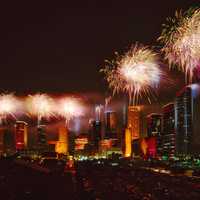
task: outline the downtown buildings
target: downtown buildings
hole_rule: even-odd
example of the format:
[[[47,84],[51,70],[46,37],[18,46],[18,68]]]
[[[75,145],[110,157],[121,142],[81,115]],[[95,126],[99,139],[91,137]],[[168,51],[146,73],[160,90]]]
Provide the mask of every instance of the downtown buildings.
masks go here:
[[[200,155],[200,88],[200,84],[193,84],[185,87],[180,91],[176,95],[173,102],[169,103],[165,105],[161,108],[160,113],[148,113],[145,118],[142,118],[142,109],[137,109],[138,106],[133,109],[133,107],[129,107],[127,128],[130,130],[125,132],[126,139],[125,141],[127,148],[125,152],[130,152],[127,154],[134,155],[141,155],[147,157],[160,158],[169,158],[191,156],[195,156],[195,157]],[[132,138],[127,140],[130,131]],[[130,151],[130,143],[132,143],[131,152]],[[146,124],[146,126],[142,126],[142,124]],[[146,135],[144,132],[146,128]]]

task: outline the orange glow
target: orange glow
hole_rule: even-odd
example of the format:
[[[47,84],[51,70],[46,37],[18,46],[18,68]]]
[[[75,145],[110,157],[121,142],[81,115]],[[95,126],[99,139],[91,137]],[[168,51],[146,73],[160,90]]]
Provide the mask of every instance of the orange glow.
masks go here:
[[[60,126],[59,129],[58,138],[58,142],[56,142],[55,151],[58,153],[67,154],[68,150],[68,131],[66,127],[64,126]]]
[[[128,109],[128,127],[126,128],[129,128],[131,132],[132,140],[138,139],[139,138],[140,128],[140,113],[141,107],[139,106],[129,106]]]
[[[67,147],[67,143],[65,142],[58,142],[60,141],[56,142],[55,151],[60,154],[66,154],[67,152],[66,151]]]
[[[132,148],[131,147],[131,141],[132,141],[131,137],[131,133],[130,129],[126,129],[125,134],[125,157],[130,157],[131,155]]]
[[[144,155],[145,157],[147,154],[147,150],[148,146],[146,140],[144,139],[142,139],[141,144],[141,148],[142,152]]]
[[[112,140],[110,139],[105,139],[100,141],[100,145],[102,150],[106,150],[112,147]]]
[[[84,137],[85,138],[79,138],[75,139],[75,149],[78,150],[83,150],[84,149],[86,144],[88,144],[88,138]]]

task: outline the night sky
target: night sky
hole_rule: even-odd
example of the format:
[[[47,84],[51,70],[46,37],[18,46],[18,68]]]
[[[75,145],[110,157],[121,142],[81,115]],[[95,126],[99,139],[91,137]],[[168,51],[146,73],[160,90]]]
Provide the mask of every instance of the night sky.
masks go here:
[[[0,65],[1,69],[0,78],[0,91],[16,91],[17,94],[25,94],[38,91],[43,92],[57,93],[80,92],[94,92],[104,93],[106,90],[106,85],[99,70],[104,63],[104,59],[111,59],[115,51],[121,52],[127,50],[130,45],[137,41],[147,45],[156,45],[156,39],[159,35],[161,31],[161,24],[165,22],[166,17],[173,16],[176,9],[181,8],[186,9],[190,7],[199,5],[199,1],[187,0],[168,0],[150,1],[146,0],[118,1],[97,1],[93,0],[89,1],[84,0],[73,4],[61,3],[48,1],[44,2],[38,1],[5,1],[0,7],[0,22],[1,26],[0,37]]]

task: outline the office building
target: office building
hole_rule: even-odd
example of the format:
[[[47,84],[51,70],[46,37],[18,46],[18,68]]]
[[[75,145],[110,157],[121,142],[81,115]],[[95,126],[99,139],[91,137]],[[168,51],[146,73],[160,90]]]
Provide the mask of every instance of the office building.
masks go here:
[[[152,113],[147,116],[147,137],[150,138],[156,138],[154,139],[149,140],[151,145],[153,143],[154,142],[150,142],[156,140],[156,152],[157,156],[161,156],[162,154],[162,137],[161,133],[162,121],[162,115],[160,114],[154,113]],[[152,147],[153,145],[150,146]],[[156,153],[151,153],[154,154]]]
[[[66,126],[64,125],[62,126],[61,124],[58,131],[58,141],[56,143],[55,150],[57,153],[64,154],[66,155],[68,152],[68,130]]]
[[[162,107],[163,119],[162,135],[163,141],[162,139],[163,151],[163,155],[167,156],[168,157],[174,157],[175,153],[175,141],[176,137],[175,132],[175,112],[174,103],[170,103]]]
[[[17,121],[15,125],[15,146],[16,150],[22,150],[27,148],[28,140],[28,124],[26,122],[22,121]]]
[[[117,113],[113,111],[107,111],[105,114],[105,133],[104,137],[105,139],[109,139],[111,138],[116,139],[118,138],[117,131]]]
[[[179,155],[198,155],[200,152],[200,113],[200,85],[198,84],[193,84],[185,87],[179,92],[177,93],[175,101],[175,120],[176,142],[176,154]]]
[[[129,106],[128,109],[128,114],[127,127],[130,131],[131,132],[131,136],[132,140],[137,139],[140,137],[140,107],[138,106]]]
[[[128,127],[125,131],[125,154],[124,152],[125,157],[130,157],[132,153],[132,134],[130,129]]]

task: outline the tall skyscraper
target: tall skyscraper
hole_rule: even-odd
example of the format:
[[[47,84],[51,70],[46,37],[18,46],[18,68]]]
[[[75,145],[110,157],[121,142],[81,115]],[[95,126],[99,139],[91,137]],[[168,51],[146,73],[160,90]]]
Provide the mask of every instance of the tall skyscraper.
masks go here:
[[[47,145],[46,130],[46,126],[44,125],[39,125],[37,128],[37,145],[38,149],[42,151],[46,151],[47,149]]]
[[[89,142],[93,148],[94,151],[98,151],[99,147],[99,142],[101,138],[102,130],[102,125],[101,121],[97,121],[92,119],[89,122],[89,134],[88,136]]]
[[[58,135],[58,141],[56,142],[56,146],[55,146],[57,154],[58,153],[67,154],[68,152],[68,130],[66,126],[65,125],[61,126],[63,125],[60,125]]]
[[[175,154],[175,141],[176,137],[175,132],[175,112],[174,103],[170,103],[162,107],[163,119],[162,137],[163,138],[162,142],[163,148],[163,155],[165,155],[169,157],[173,157]]]
[[[138,106],[129,106],[128,109],[128,117],[127,128],[129,128],[131,133],[131,136],[132,140],[137,139],[140,137],[140,107]]]
[[[105,136],[103,136],[107,139],[112,138],[117,139],[118,135],[117,137],[117,113],[113,111],[107,111],[105,114]]]
[[[16,150],[20,150],[25,149],[27,148],[28,138],[28,129],[27,131],[28,124],[26,122],[22,121],[17,121],[15,125],[15,144]]]
[[[193,84],[185,87],[179,92],[177,93],[175,101],[175,119],[176,141],[176,152],[178,155],[199,154],[200,152],[200,123],[199,125],[200,119],[200,85],[198,84]]]

